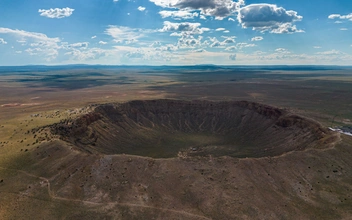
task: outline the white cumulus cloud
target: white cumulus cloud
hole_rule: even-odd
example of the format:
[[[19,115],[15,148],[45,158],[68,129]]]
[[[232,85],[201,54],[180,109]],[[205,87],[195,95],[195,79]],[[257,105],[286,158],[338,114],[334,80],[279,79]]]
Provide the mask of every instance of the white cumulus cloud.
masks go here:
[[[196,12],[191,12],[182,10],[176,11],[170,11],[162,10],[164,11],[160,11],[159,13],[163,19],[164,18],[170,17],[176,20],[185,19],[193,19],[193,18],[198,16],[198,13]]]
[[[189,35],[183,35],[178,41],[177,46],[180,48],[194,48],[201,45],[202,36],[198,36],[198,38],[193,37],[195,36]]]
[[[7,44],[7,42],[2,38],[0,38],[0,44]]]
[[[235,36],[231,36],[227,37],[228,36],[223,36],[221,37],[225,39],[223,41],[219,41],[216,37],[209,37],[210,45],[210,47],[223,47],[229,44],[235,43],[236,42],[235,39],[236,37]]]
[[[219,28],[215,29],[215,31],[225,31],[227,29],[223,28]]]
[[[232,0],[149,0],[158,6],[165,8],[173,8],[183,10],[200,10],[200,13],[204,16],[212,16],[217,19],[221,20],[226,17],[233,15],[237,11],[241,5],[244,5],[244,0],[239,0],[237,3]]]
[[[260,41],[264,39],[264,38],[260,36],[255,36],[257,37],[254,37],[250,40],[253,41]]]
[[[146,8],[141,6],[140,5],[137,9],[140,11],[145,11]]]
[[[236,36],[222,36],[222,38],[226,39],[222,42],[225,44],[235,43],[236,41],[235,40]]]
[[[348,20],[352,21],[352,13],[351,13],[347,15],[333,14],[329,15],[328,18],[331,19],[335,19]]]
[[[302,30],[298,30],[297,27],[293,23],[297,21],[301,21],[303,17],[299,15],[296,11],[288,10],[277,6],[273,4],[266,4],[252,4],[241,8],[238,14],[237,19],[243,28],[251,28],[254,30],[279,34],[288,33],[303,32]]]
[[[287,54],[291,53],[287,50],[288,49],[283,48],[279,48],[275,49],[275,52]]]
[[[205,31],[209,31],[211,29],[207,28],[200,28],[201,24],[199,23],[181,22],[183,23],[175,23],[167,21],[164,22],[164,27],[158,31],[163,32],[175,32],[176,34],[171,35],[174,36],[180,36],[184,34],[190,35],[201,34]]]
[[[72,9],[68,7],[64,8],[52,8],[45,10],[47,9],[40,9],[37,11],[41,14],[39,15],[42,16],[50,18],[62,18],[71,16],[73,12],[76,9]]]
[[[232,46],[228,47],[224,50],[228,51],[232,51],[237,50],[237,47],[235,46]]]

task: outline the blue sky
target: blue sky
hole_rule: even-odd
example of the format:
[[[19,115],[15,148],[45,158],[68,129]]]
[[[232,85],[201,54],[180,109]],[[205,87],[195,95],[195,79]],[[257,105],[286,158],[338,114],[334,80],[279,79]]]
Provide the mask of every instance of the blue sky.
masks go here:
[[[0,0],[0,65],[13,65],[44,64],[49,65],[66,64],[157,65],[182,65],[205,64],[232,65],[273,65],[277,64],[352,65],[352,0],[331,0],[317,1],[295,0],[290,1],[284,0],[245,1],[241,0],[85,0]]]

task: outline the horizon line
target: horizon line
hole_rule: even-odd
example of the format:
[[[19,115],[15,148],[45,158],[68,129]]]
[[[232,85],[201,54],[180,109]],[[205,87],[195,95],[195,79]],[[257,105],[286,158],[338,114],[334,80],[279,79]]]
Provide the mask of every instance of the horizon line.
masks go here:
[[[0,69],[2,67],[55,67],[76,66],[100,66],[105,67],[103,66],[112,67],[189,67],[204,66],[225,67],[278,67],[282,66],[293,67],[352,67],[352,65],[340,65],[334,64],[336,65],[329,64],[331,65],[325,64],[250,64],[232,65],[228,65],[206,64],[201,64],[179,65],[141,65],[119,64],[116,65],[112,64],[82,64],[76,63],[78,64],[48,64],[50,65],[44,64],[39,64],[17,65],[0,65]]]

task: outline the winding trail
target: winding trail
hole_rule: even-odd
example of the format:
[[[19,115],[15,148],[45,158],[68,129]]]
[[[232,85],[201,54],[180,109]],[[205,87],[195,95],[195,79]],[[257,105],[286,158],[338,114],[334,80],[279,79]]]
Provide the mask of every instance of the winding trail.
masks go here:
[[[127,203],[112,202],[106,203],[102,203],[83,200],[71,199],[57,196],[53,193],[51,189],[51,185],[49,179],[39,176],[32,174],[26,171],[15,169],[0,167],[0,169],[7,170],[9,170],[21,173],[28,176],[40,179],[40,180],[44,181],[47,186],[47,189],[49,197],[53,199],[58,200],[72,202],[77,202],[85,204],[94,205],[113,205],[131,207],[159,210],[165,212],[169,212],[191,217],[199,219],[202,219],[211,220],[211,218],[191,213],[188,212],[171,209],[162,208],[158,207],[143,205],[139,204]]]

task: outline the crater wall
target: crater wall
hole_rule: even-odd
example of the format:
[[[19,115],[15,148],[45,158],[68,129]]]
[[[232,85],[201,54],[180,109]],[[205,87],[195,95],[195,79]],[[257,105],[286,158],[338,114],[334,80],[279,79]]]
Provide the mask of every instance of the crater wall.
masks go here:
[[[293,114],[285,110],[252,102],[242,101],[231,101],[223,102],[201,101],[159,100],[148,100],[146,101],[132,101],[124,103],[106,104],[96,106],[92,112],[72,121],[66,120],[51,127],[52,132],[82,150],[89,152],[96,152],[104,154],[128,154],[160,158],[176,157],[181,154],[191,156],[205,156],[209,155],[218,156],[245,157],[255,157],[276,156],[290,151],[303,150],[310,147],[319,147],[328,144],[326,140],[331,133],[316,122]]]

